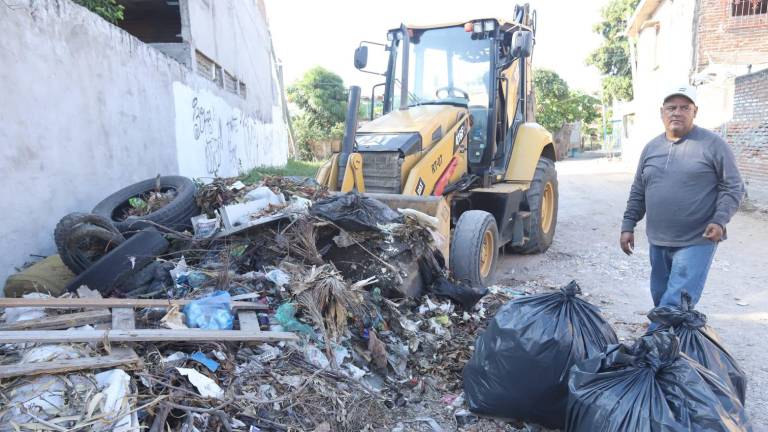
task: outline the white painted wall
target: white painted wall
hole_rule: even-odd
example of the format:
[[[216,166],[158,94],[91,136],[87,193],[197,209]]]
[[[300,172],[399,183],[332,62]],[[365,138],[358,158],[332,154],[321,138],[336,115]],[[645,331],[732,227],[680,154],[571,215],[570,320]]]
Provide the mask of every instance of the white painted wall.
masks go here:
[[[267,83],[250,85],[247,99],[225,92],[172,59],[68,0],[13,0],[14,8],[0,3],[0,161],[0,171],[4,176],[0,197],[3,207],[0,219],[0,283],[31,255],[54,253],[53,229],[60,218],[71,211],[89,211],[99,201],[114,191],[131,183],[160,174],[180,174],[189,176],[234,175],[258,165],[284,164],[287,157],[287,141],[272,88],[269,57],[265,57],[267,73],[259,79]],[[194,136],[195,119],[190,105],[196,96],[200,107],[211,111],[211,124],[197,140]],[[208,158],[201,139],[221,142],[220,164],[206,164]],[[232,123],[231,130],[218,130],[228,122]]]
[[[623,148],[622,157],[625,162],[634,169],[642,149],[648,141],[664,131],[660,115],[663,94],[670,88],[689,81],[693,56],[693,18],[696,0],[664,0],[648,20],[648,26],[638,33],[635,51],[637,66],[633,73],[633,82],[634,98],[632,105],[635,115],[634,127]],[[657,25],[650,25],[655,21]]]
[[[274,151],[274,143],[287,143],[287,132],[281,123],[263,123],[256,117],[246,115],[239,109],[228,104],[221,98],[206,90],[196,91],[183,83],[175,82],[173,87],[176,110],[176,138],[179,168],[180,172],[189,177],[235,176],[257,165],[284,165],[287,161],[287,148],[283,151]],[[280,107],[274,107],[273,119],[281,119]]]
[[[273,102],[268,95],[275,99],[279,98],[275,81],[271,80],[272,74],[270,38],[266,20],[259,0],[185,0],[188,6],[190,37],[188,41],[192,47],[192,51],[198,50],[215,61],[226,70],[245,82],[249,92],[255,92],[263,97],[249,102],[252,113],[262,121],[267,122],[272,121],[272,108]]]

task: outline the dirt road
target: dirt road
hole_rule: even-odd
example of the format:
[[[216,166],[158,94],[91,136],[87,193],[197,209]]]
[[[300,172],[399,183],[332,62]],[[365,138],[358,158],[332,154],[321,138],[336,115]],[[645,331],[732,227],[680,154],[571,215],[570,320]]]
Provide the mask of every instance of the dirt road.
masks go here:
[[[618,247],[620,224],[632,178],[619,164],[603,159],[562,161],[557,167],[560,185],[560,204],[557,230],[553,246],[546,254],[535,256],[507,256],[502,258],[499,270],[499,283],[514,287],[560,286],[576,278],[590,300],[601,307],[621,338],[629,341],[643,333],[646,313],[652,306],[648,283],[650,268],[644,222],[636,229],[636,254],[630,257],[625,256]],[[746,405],[757,431],[768,431],[768,358],[765,341],[768,336],[768,257],[768,219],[763,214],[739,212],[728,227],[729,239],[719,246],[702,299],[697,308],[708,316],[710,325],[719,333],[725,345],[741,364],[749,378]]]

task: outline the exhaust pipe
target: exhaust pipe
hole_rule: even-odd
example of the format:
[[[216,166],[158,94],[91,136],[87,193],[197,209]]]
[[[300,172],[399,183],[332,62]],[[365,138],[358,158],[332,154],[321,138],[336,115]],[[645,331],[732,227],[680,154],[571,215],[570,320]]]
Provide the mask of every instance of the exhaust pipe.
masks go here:
[[[360,86],[351,86],[349,90],[349,94],[347,111],[345,119],[345,129],[342,142],[341,152],[339,158],[339,185],[343,180],[348,158],[354,149],[355,136],[358,122],[358,115],[361,92]]]

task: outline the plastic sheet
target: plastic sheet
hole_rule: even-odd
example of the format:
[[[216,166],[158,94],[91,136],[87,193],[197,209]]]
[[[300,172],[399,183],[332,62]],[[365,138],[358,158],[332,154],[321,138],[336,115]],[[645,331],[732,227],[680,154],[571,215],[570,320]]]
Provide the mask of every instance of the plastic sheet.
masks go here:
[[[373,198],[351,192],[344,195],[339,195],[316,202],[309,211],[311,215],[320,217],[331,221],[343,229],[350,231],[379,231],[379,225],[384,225],[392,223],[402,223],[402,216],[380,201]]]
[[[649,312],[648,317],[651,321],[659,325],[656,331],[662,331],[670,329],[678,336],[680,343],[680,350],[722,378],[738,397],[741,403],[745,404],[747,377],[736,361],[723,346],[716,332],[706,324],[707,320],[706,315],[694,309],[690,303],[690,296],[684,292],[681,301],[681,308],[666,306],[660,306]]]
[[[285,303],[279,306],[275,314],[275,318],[285,331],[303,333],[311,337],[315,338],[315,333],[313,328],[305,323],[300,322],[295,318],[296,310],[296,305],[292,303]]]
[[[600,309],[575,296],[581,291],[574,281],[554,293],[518,298],[504,305],[490,323],[486,331],[477,339],[474,354],[463,371],[464,389],[471,411],[478,413],[533,422],[552,428],[562,428],[565,422],[568,393],[568,370],[575,363],[600,353],[609,345],[618,342],[613,329],[599,314]]]
[[[656,431],[673,432],[706,431],[718,432],[752,431],[752,426],[741,403],[722,379],[680,351],[679,342],[676,336],[669,332],[657,332],[640,338],[631,348],[624,345],[613,345],[604,353],[576,364],[571,371],[569,382],[569,397],[566,429],[570,432],[591,432]]]
[[[192,302],[185,306],[183,311],[187,321],[187,325],[191,328],[198,328],[212,330],[233,329],[234,315],[231,310],[231,298],[228,292],[222,291],[216,291],[212,295]]]

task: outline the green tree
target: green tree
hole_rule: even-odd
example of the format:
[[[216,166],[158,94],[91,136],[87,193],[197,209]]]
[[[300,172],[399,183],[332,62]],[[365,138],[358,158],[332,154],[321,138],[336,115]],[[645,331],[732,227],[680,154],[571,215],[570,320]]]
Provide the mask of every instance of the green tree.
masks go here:
[[[547,129],[553,132],[561,128],[564,123],[579,121],[589,124],[596,120],[600,116],[597,108],[600,100],[576,90],[570,90],[566,82],[555,72],[544,69],[535,69],[534,74],[534,86],[536,94],[536,121]]]
[[[74,0],[75,2],[97,14],[106,20],[114,24],[124,19],[123,10],[124,12],[124,7],[116,2],[116,0]]]
[[[640,0],[611,0],[601,11],[603,20],[593,26],[594,31],[603,37],[603,44],[589,55],[586,64],[595,65],[604,76],[602,82],[603,93],[607,102],[614,100],[631,100],[633,96],[629,46],[627,38],[624,34],[627,24],[627,19],[634,11]]]
[[[342,135],[347,103],[347,91],[340,76],[321,67],[317,66],[306,72],[302,78],[287,89],[289,100],[294,103],[301,109],[301,113],[293,117],[296,138],[300,148],[300,157],[305,159],[311,158],[310,143],[315,142],[339,139]]]

